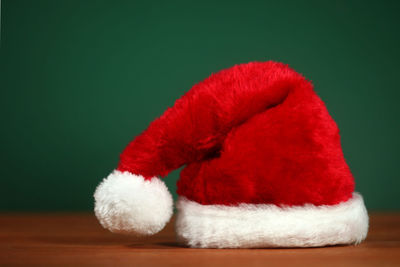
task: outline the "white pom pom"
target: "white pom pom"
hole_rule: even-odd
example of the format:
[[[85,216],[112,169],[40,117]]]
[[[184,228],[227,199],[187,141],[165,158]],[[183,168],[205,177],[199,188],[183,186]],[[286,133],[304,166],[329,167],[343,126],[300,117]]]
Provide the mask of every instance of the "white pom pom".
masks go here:
[[[143,176],[137,175],[127,172],[121,172],[116,170],[101,182],[97,188],[94,195],[95,201],[95,212],[96,216],[103,227],[115,233],[142,235],[152,235],[162,230],[171,217],[173,210],[173,199],[166,186],[160,179],[154,177],[150,180],[145,180]]]

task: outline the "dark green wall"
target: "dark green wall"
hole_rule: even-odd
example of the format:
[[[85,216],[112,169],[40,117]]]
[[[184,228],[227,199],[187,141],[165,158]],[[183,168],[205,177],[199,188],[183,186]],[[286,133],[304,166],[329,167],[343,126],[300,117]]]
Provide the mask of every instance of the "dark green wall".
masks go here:
[[[275,60],[287,63],[313,81],[317,92],[321,96],[341,130],[344,154],[356,178],[357,188],[364,196],[369,210],[400,210],[399,191],[399,78],[400,74],[399,1],[277,1],[273,4],[266,1],[200,1],[196,4],[189,1],[145,1],[138,3],[131,1],[30,1],[2,0],[1,47],[1,165],[0,210],[6,211],[79,210],[92,210],[92,194],[98,182],[116,166],[119,154],[128,142],[194,84],[212,73],[237,63],[253,61]],[[179,172],[175,171],[165,180],[173,192]]]

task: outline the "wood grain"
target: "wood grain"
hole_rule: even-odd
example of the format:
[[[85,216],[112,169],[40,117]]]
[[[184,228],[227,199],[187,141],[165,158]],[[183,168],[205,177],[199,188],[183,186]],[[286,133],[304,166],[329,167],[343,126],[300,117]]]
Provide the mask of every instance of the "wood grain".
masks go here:
[[[89,264],[94,265],[109,265],[120,266],[124,265],[137,266],[257,266],[285,265],[330,266],[400,266],[400,214],[373,214],[370,218],[370,229],[367,241],[357,246],[337,246],[321,248],[293,249],[193,249],[180,246],[175,240],[174,225],[172,220],[160,234],[147,238],[139,238],[116,235],[102,229],[92,214],[75,214],[0,214],[0,264],[5,265],[21,264],[32,265],[68,265],[72,266]]]

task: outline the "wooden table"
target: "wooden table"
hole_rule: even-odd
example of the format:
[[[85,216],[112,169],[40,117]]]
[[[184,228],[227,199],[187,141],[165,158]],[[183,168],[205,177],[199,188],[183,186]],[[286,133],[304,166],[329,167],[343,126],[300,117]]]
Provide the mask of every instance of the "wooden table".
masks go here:
[[[116,235],[102,229],[92,214],[18,214],[8,215],[2,214],[0,218],[0,265],[20,264],[33,265],[50,265],[61,264],[74,266],[88,264],[97,265],[101,264],[119,266],[123,265],[140,266],[155,266],[159,265],[180,266],[254,266],[287,265],[328,266],[336,265],[361,266],[400,266],[400,214],[371,214],[369,236],[365,242],[357,246],[339,246],[320,248],[292,249],[194,249],[183,247],[176,243],[175,238],[173,220],[161,233],[149,238],[138,238]]]

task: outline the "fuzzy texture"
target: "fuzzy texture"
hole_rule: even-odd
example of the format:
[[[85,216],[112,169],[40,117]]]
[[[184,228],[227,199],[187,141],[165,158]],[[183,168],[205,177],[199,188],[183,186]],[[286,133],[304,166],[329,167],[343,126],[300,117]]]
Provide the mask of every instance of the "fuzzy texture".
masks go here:
[[[121,154],[118,170],[142,175],[147,179],[156,176],[166,176],[170,171],[185,165],[178,183],[178,194],[190,200],[206,205],[218,204],[225,205],[233,205],[241,203],[287,205],[303,205],[309,203],[316,205],[334,205],[350,199],[354,190],[354,179],[344,159],[341,147],[338,127],[329,114],[324,104],[314,91],[311,83],[286,65],[270,61],[243,64],[221,71],[195,85],[159,118],[152,122],[146,130],[132,141]]]
[[[178,214],[176,224],[177,235],[180,240],[191,247],[208,248],[240,248],[267,247],[311,247],[340,244],[357,244],[366,238],[368,227],[368,217],[362,197],[355,192],[352,198],[336,205],[324,206],[307,205],[292,207],[280,207],[270,204],[242,204],[238,206],[208,205],[202,205],[181,197],[178,202]]]
[[[112,232],[117,233],[140,235],[151,235],[160,231],[170,219],[173,209],[173,202],[172,197],[164,183],[159,179],[155,177],[154,178],[145,180],[142,176],[132,174],[128,172],[121,172],[116,170],[103,180],[101,184],[97,187],[94,195],[95,201],[95,213],[102,226]]]

